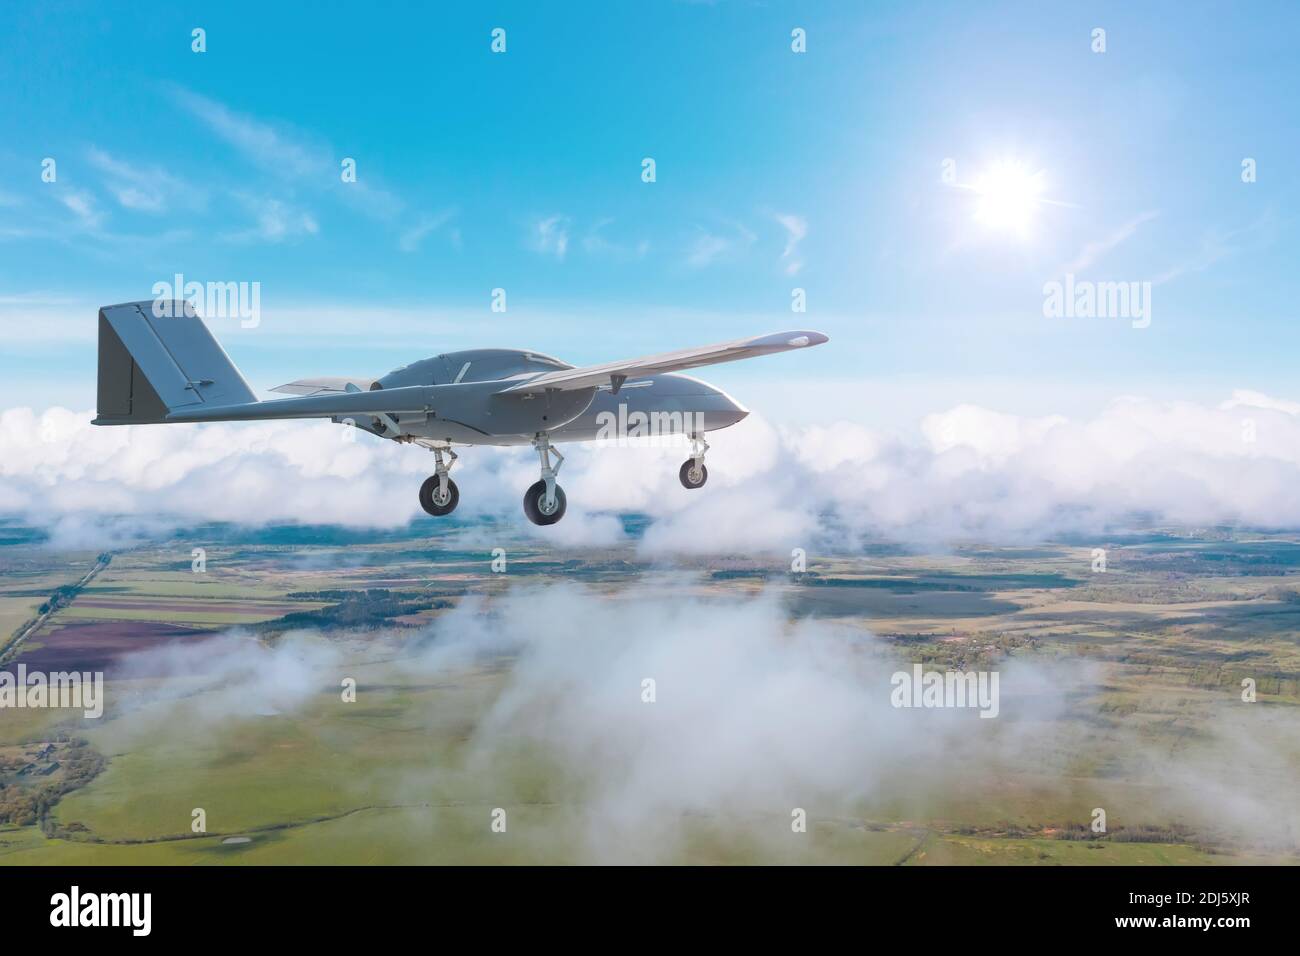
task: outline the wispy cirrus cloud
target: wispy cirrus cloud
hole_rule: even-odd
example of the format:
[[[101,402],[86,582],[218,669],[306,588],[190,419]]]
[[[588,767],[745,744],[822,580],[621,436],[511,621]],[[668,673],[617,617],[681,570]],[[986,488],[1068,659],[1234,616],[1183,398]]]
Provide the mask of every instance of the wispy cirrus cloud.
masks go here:
[[[805,218],[793,214],[774,214],[775,219],[786,232],[786,240],[781,257],[781,261],[784,272],[788,275],[796,275],[802,268],[804,264],[803,259],[799,251],[799,245],[808,234],[808,225]]]
[[[1252,222],[1236,228],[1211,227],[1200,233],[1191,251],[1183,253],[1174,264],[1158,271],[1149,272],[1151,285],[1157,286],[1206,270],[1223,260],[1248,250],[1265,248],[1273,242],[1276,222],[1271,210],[1266,210]],[[1073,259],[1060,268],[1059,273],[1082,273],[1134,237],[1142,226],[1161,217],[1159,211],[1148,211],[1132,218],[1103,238],[1087,242]],[[1181,240],[1177,245],[1186,246]]]
[[[569,241],[569,218],[560,214],[555,214],[535,220],[530,227],[529,240],[530,247],[540,253],[553,256],[559,260],[563,260],[567,253]]]
[[[282,124],[277,124],[231,109],[226,104],[178,86],[170,92],[176,102],[240,155],[285,185],[317,197],[341,202],[370,219],[391,224],[400,230],[397,239],[400,248],[409,252],[424,237],[436,230],[440,216],[413,212],[402,197],[379,183],[367,169],[364,157],[342,156],[328,143]],[[356,178],[345,182],[342,174],[344,160],[353,160]]]
[[[122,207],[129,210],[151,213],[165,213],[173,204],[189,208],[201,208],[206,202],[206,195],[204,191],[172,174],[157,165],[139,166],[114,156],[97,147],[91,147],[87,154],[88,162],[104,174],[106,187]]]
[[[99,208],[96,198],[88,191],[79,189],[71,189],[59,193],[58,198],[61,203],[74,214],[79,225],[83,228],[89,230],[99,230],[107,215]]]
[[[412,226],[404,231],[399,238],[398,245],[399,249],[404,252],[415,252],[427,236],[436,232],[449,223],[455,216],[455,210],[447,210],[436,215],[422,217]],[[460,246],[459,231],[452,228],[449,232],[454,246]]]
[[[1244,252],[1266,248],[1274,242],[1277,222],[1270,208],[1266,210],[1245,226],[1233,229],[1210,228],[1201,235],[1197,250],[1152,279],[1152,284],[1158,286],[1183,276],[1203,271],[1222,260]]]
[[[222,103],[178,86],[171,91],[175,101],[246,158],[272,172],[295,178],[307,178],[324,175],[330,171],[330,153],[327,147],[312,145],[261,120],[232,110]]]
[[[1135,235],[1142,225],[1155,219],[1160,215],[1157,211],[1147,211],[1131,219],[1101,239],[1088,241],[1082,248],[1077,255],[1059,271],[1066,273],[1081,273],[1103,258],[1116,248]]]
[[[696,227],[696,233],[688,245],[685,261],[687,268],[699,269],[733,257],[753,244],[757,238],[754,233],[741,224],[735,222],[729,232],[716,232],[700,227]]]
[[[236,194],[236,198],[254,216],[255,224],[249,228],[228,233],[223,236],[226,240],[240,242],[260,240],[271,242],[280,242],[306,236],[316,235],[319,231],[319,223],[309,211],[279,199],[248,194]]]
[[[582,240],[582,249],[589,255],[623,261],[627,261],[644,258],[650,247],[649,241],[645,239],[633,241],[619,241],[609,238],[605,233],[606,228],[616,222],[611,216],[599,220],[593,224]]]

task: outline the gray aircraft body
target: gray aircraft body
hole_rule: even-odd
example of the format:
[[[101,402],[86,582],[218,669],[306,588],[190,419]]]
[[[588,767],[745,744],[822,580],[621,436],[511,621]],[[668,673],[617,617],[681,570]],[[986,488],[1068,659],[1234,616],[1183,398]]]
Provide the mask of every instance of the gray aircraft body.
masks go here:
[[[457,505],[460,492],[448,473],[457,458],[451,446],[532,444],[538,452],[542,477],[524,494],[524,514],[537,525],[553,524],[563,516],[567,501],[555,478],[563,459],[553,442],[681,434],[691,442],[690,457],[680,466],[679,479],[688,490],[702,487],[707,479],[705,433],[736,424],[749,411],[721,390],[685,374],[681,370],[813,346],[828,341],[819,331],[790,331],[580,368],[540,353],[513,349],[481,349],[452,352],[417,361],[376,379],[335,377],[298,380],[272,390],[295,397],[261,402],[188,302],[148,299],[100,308],[97,425],[326,418],[391,440],[423,446],[435,453],[435,473],[420,487],[420,504],[432,515],[448,515]]]

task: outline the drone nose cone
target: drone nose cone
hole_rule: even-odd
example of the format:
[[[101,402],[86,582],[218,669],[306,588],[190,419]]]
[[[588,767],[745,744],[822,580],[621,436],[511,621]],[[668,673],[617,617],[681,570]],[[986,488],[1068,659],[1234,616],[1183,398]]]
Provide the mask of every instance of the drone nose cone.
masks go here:
[[[719,402],[719,407],[709,417],[716,421],[716,425],[712,426],[718,428],[725,427],[737,423],[745,418],[750,414],[750,410],[730,395],[717,388],[715,392]]]

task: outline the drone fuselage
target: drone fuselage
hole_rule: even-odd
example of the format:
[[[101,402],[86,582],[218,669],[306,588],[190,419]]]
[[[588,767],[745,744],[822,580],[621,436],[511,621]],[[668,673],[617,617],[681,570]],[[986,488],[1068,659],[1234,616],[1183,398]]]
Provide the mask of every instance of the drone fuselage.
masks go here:
[[[500,394],[501,387],[544,371],[572,368],[559,360],[533,352],[504,349],[476,349],[440,355],[399,368],[372,383],[370,390],[451,385],[455,389],[439,389],[440,402],[426,413],[392,415],[401,435],[446,444],[522,445],[531,443],[538,432],[548,432],[555,441],[623,440],[697,434],[730,426],[747,416],[749,411],[721,390],[688,375],[667,372],[623,383],[615,394],[612,385],[537,394]],[[376,434],[394,438],[390,424],[378,419],[368,422],[357,418],[351,423]]]

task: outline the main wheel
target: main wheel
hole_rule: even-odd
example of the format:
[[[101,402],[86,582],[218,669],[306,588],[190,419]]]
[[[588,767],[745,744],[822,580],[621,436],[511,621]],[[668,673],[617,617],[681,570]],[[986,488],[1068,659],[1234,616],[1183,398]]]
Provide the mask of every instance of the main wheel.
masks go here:
[[[554,503],[550,510],[546,510],[546,483],[542,479],[529,488],[525,494],[523,503],[524,511],[529,520],[538,525],[551,525],[559,521],[565,513],[567,505],[565,495],[561,487],[556,484]]]
[[[445,496],[441,494],[438,476],[434,475],[428,478],[422,485],[419,492],[419,499],[422,506],[427,513],[434,516],[444,516],[452,512],[457,506],[459,498],[458,488],[453,480],[447,479],[447,492]]]
[[[679,471],[679,478],[683,486],[688,489],[698,489],[706,483],[708,475],[707,469],[702,462],[697,466],[694,459],[687,459],[682,465]]]

